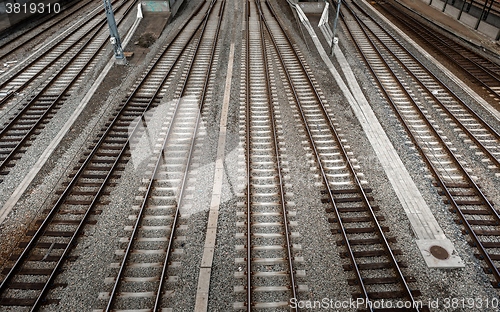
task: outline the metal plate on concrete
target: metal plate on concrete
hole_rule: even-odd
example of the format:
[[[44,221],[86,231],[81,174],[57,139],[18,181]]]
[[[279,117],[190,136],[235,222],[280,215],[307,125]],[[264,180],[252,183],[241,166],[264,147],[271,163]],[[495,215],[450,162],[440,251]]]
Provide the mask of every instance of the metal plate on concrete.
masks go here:
[[[438,240],[427,239],[423,240],[416,240],[417,245],[428,267],[433,268],[449,269],[458,268],[463,268],[465,265],[461,259],[457,255],[453,245],[451,241],[447,239],[443,240]]]

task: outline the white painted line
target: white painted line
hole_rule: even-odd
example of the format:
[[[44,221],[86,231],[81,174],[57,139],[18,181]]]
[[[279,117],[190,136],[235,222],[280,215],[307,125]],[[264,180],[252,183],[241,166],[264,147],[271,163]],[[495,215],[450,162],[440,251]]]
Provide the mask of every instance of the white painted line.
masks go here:
[[[206,312],[208,309],[208,301],[211,272],[215,248],[217,228],[218,213],[221,200],[221,192],[223,180],[223,169],[224,160],[228,112],[230,99],[232,75],[233,75],[234,51],[235,43],[231,42],[230,51],[223,103],[220,122],[220,128],[217,152],[217,157],[214,175],[214,183],[211,202],[204,250],[198,282],[195,308],[195,312]]]
[[[307,19],[304,24],[317,48],[319,53],[345,96],[360,123],[386,174],[409,220],[413,230],[419,242],[425,241],[445,244],[439,245],[450,251],[451,258],[446,260],[446,265],[435,265],[435,263],[442,263],[442,261],[431,256],[433,261],[429,261],[429,252],[420,248],[423,244],[418,244],[420,251],[428,267],[437,267],[456,268],[465,266],[460,258],[454,254],[453,244],[445,235],[407,170],[377,118],[361,89],[353,72],[339,47],[334,48],[335,55],[347,80],[347,85],[334,66],[320,42]]]
[[[106,66],[92,86],[73,113],[59,132],[42,154],[29,172],[0,210],[0,224],[2,224],[8,215],[41,169],[45,164],[62,140],[74,123],[78,118],[80,114],[85,108],[97,89],[104,79],[114,63],[114,59],[112,57]],[[129,31],[123,43],[124,47],[129,43],[135,30],[139,24],[137,22]]]

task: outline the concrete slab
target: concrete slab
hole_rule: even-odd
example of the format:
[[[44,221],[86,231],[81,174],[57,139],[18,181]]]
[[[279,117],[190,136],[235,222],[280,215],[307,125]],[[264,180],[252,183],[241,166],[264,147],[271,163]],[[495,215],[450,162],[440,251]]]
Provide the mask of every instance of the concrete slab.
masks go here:
[[[170,8],[167,1],[142,1],[139,5],[139,13],[142,18],[138,29],[138,33],[145,36],[152,36],[154,40],[158,39],[165,28],[171,16]]]
[[[338,47],[334,47],[334,54],[342,69],[345,81],[335,67],[325,51],[308,19],[298,6],[293,6],[300,16],[304,16],[301,20],[311,37],[320,55],[351,106],[375,152],[411,224],[414,233],[417,238],[426,249],[421,249],[417,243],[427,265],[434,268],[462,268],[463,264],[458,256],[450,257],[454,261],[449,261],[443,266],[443,260],[435,257],[427,247],[431,243],[453,254],[454,248],[451,242],[445,235],[407,170],[364,95],[344,55]],[[331,37],[326,39],[331,42]]]

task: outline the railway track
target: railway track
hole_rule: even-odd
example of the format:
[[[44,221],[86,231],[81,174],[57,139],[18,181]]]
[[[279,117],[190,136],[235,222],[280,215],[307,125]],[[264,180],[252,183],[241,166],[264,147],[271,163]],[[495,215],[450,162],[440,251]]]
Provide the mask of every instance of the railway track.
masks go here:
[[[382,65],[380,71],[395,77],[394,81],[402,81],[404,90],[419,106],[428,119],[435,119],[435,124],[442,129],[453,128],[458,132],[462,142],[472,150],[479,150],[483,157],[482,162],[488,165],[487,170],[493,172],[498,176],[500,168],[500,134],[471,108],[428,69],[393,36],[382,27],[373,19],[369,18],[367,21],[355,20],[361,22],[362,28],[353,29],[351,33],[356,42],[360,43],[360,38],[367,39],[366,44],[358,45],[364,49],[365,55],[369,48],[375,48],[380,54],[373,54],[372,65],[379,61],[390,66]],[[356,5],[361,15],[370,16]],[[392,80],[386,79],[386,85],[394,83]],[[449,139],[453,140],[454,135],[450,132]]]
[[[173,284],[176,277],[172,275],[176,262],[176,254],[183,253],[177,239],[179,237],[181,212],[186,201],[185,196],[189,187],[190,166],[198,144],[204,131],[201,121],[202,113],[209,104],[208,98],[214,82],[211,78],[216,73],[212,70],[217,64],[218,54],[217,41],[226,1],[213,1],[201,23],[197,26],[196,33],[186,51],[191,59],[185,63],[188,68],[180,81],[171,82],[169,89],[173,89],[179,85],[181,89],[176,94],[176,98],[166,110],[172,109],[164,125],[165,131],[160,148],[155,153],[152,172],[143,180],[144,186],[139,194],[140,202],[136,208],[138,214],[132,216],[136,223],[126,229],[131,235],[122,239],[128,246],[118,253],[124,256],[118,266],[118,274],[113,278],[113,287],[110,292],[100,296],[108,301],[105,311],[125,309],[145,309],[155,311],[173,304],[164,298],[175,291]]]
[[[28,233],[26,240],[20,243],[3,272],[3,280],[0,286],[0,306],[16,306],[35,311],[43,304],[57,303],[58,299],[50,295],[50,290],[64,284],[54,284],[54,280],[64,265],[73,258],[70,254],[85,226],[92,223],[92,215],[99,213],[99,206],[105,204],[105,196],[110,192],[109,188],[116,184],[122,167],[130,158],[130,141],[144,131],[141,120],[149,110],[157,107],[166,93],[165,86],[170,83],[167,79],[172,73],[176,73],[176,77],[183,74],[176,69],[176,64],[186,62],[187,54],[194,53],[185,47],[195,35],[195,27],[189,25],[178,29],[170,40],[155,57],[146,71],[137,81],[124,101],[118,105],[114,116],[110,117],[106,126],[74,170],[64,187],[57,192],[60,196],[42,218],[33,225],[37,230]],[[197,14],[201,7],[192,14]],[[205,11],[209,4],[205,3]]]
[[[0,63],[11,61],[11,56],[22,48],[29,49],[33,44],[33,38],[47,38],[49,33],[58,27],[62,27],[66,23],[73,17],[82,11],[88,9],[86,8],[96,0],[88,0],[84,2],[78,2],[78,6],[76,1],[65,8],[60,8],[62,9],[60,13],[39,24],[34,27],[28,29],[12,38],[10,38],[0,45]]]
[[[241,139],[246,144],[246,189],[245,196],[241,198],[241,205],[247,209],[238,213],[241,220],[236,223],[244,232],[236,235],[246,242],[236,247],[237,254],[242,256],[236,259],[238,270],[235,274],[239,285],[235,287],[235,291],[241,300],[234,303],[234,308],[250,310],[265,308],[275,311],[289,311],[290,300],[298,297],[298,292],[307,290],[306,286],[297,284],[297,277],[305,273],[295,268],[303,261],[298,255],[301,245],[291,243],[299,234],[291,231],[296,222],[290,220],[294,215],[287,206],[291,193],[286,193],[285,177],[284,148],[280,147],[283,139],[279,134],[281,125],[276,91],[271,88],[276,84],[272,68],[269,39],[265,39],[267,35],[259,2],[249,1],[246,5],[246,17],[244,55],[244,78],[242,73],[240,120]],[[242,279],[245,286],[240,285]]]
[[[429,28],[411,16],[403,13],[399,8],[389,3],[385,3],[377,6],[387,15],[397,20],[404,30],[413,38],[418,38],[427,44],[425,45],[441,56],[444,57],[458,68],[474,83],[488,92],[487,100],[492,100],[498,104],[500,101],[500,65],[482,56],[468,48],[445,36]]]
[[[448,135],[450,127],[464,136],[470,139],[469,143],[484,143],[484,149],[479,145],[481,157],[488,157],[482,160],[490,163],[489,171],[498,170],[498,135],[493,132],[489,132],[483,127],[482,120],[471,114],[453,97],[443,89],[442,85],[431,77],[422,84],[412,73],[417,70],[412,68],[414,60],[407,55],[399,44],[384,42],[395,40],[358,7],[355,11],[351,9],[345,23],[353,40],[364,61],[368,66],[378,86],[404,127],[413,144],[426,164],[434,179],[434,183],[438,188],[446,203],[450,204],[450,211],[457,216],[457,222],[463,225],[464,233],[469,236],[471,246],[476,247],[479,253],[475,255],[486,264],[485,272],[493,275],[495,288],[500,286],[499,271],[500,255],[498,251],[500,244],[500,217],[495,208],[470,172],[472,168],[477,168],[473,163],[473,155],[465,159],[466,151],[453,147],[460,145],[453,143],[452,135]],[[440,101],[434,93],[445,93]],[[458,114],[456,118],[451,117],[449,111]],[[448,124],[439,123],[438,119],[447,121]],[[419,72],[426,73],[427,69],[423,68]],[[442,255],[443,259],[447,257],[446,253]]]
[[[361,308],[374,311],[370,303],[379,300],[402,300],[411,305],[411,310],[417,311],[422,308],[414,298],[421,293],[411,288],[410,284],[414,279],[403,274],[405,264],[397,259],[401,251],[395,248],[395,239],[387,236],[389,228],[383,225],[384,219],[366,182],[361,180],[362,174],[352,158],[345,141],[335,127],[333,115],[309,68],[282,27],[268,1],[260,5],[262,20],[262,26],[267,32],[265,40],[270,59],[276,60],[275,65],[286,91],[289,103],[295,112],[298,123],[303,125],[307,139],[307,147],[316,165],[315,169],[325,188],[324,202],[330,205],[327,211],[330,221],[336,225],[332,232],[338,239],[338,246],[342,250],[341,255],[345,260],[343,267],[350,277],[351,292],[354,298],[363,298],[366,305]]]
[[[0,131],[0,175],[7,175],[10,169],[15,165],[15,161],[19,159],[31,142],[55,114],[58,110],[77,88],[87,73],[97,65],[103,50],[107,46],[106,22],[97,23],[80,38],[82,42],[74,41],[59,57],[55,57],[44,67],[51,72],[50,77],[41,85],[37,86],[36,94],[29,97],[26,103],[9,117],[9,121]],[[55,63],[59,63],[66,53],[73,54],[70,58],[65,60],[65,64],[55,72],[48,68]],[[18,90],[25,88],[40,74],[41,79],[43,70],[20,85]],[[19,83],[14,79],[6,84]],[[19,74],[18,77],[24,77],[26,74]],[[2,100],[8,100],[8,96]],[[123,18],[118,21],[119,25]],[[0,183],[4,180],[0,179]],[[131,9],[132,5],[127,10]]]
[[[4,110],[12,101],[13,97],[18,94],[23,95],[22,99],[34,89],[42,87],[52,79],[59,68],[68,63],[79,51],[88,38],[94,36],[95,32],[103,31],[99,36],[103,37],[106,30],[106,20],[103,8],[98,6],[88,14],[87,18],[79,20],[75,23],[65,32],[22,61],[18,63],[6,72],[0,75],[0,93],[2,96],[0,99],[0,109]],[[125,13],[128,13],[137,1],[133,1],[132,5],[126,6],[127,1],[123,0],[116,6],[115,11],[125,9]]]

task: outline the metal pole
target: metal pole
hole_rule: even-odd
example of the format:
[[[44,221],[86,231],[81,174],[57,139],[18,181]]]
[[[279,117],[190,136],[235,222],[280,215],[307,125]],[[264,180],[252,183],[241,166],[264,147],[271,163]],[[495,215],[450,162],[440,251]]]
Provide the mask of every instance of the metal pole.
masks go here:
[[[341,0],[338,0],[337,3],[336,15],[334,21],[332,32],[332,37],[331,52],[331,56],[335,55],[334,54],[334,47],[338,40],[335,36],[336,34],[337,23],[339,15],[341,3]]]
[[[485,20],[487,19],[489,14],[490,14],[491,9],[494,2],[494,0],[492,0],[492,1],[489,6],[487,11],[486,11],[484,16],[483,19],[483,20],[487,21]]]
[[[457,20],[460,20],[466,4],[467,2],[467,0],[464,0],[462,6],[462,7],[459,14],[457,18]]]
[[[486,0],[480,15],[477,21],[477,23],[475,27],[475,30],[477,30],[482,19],[487,6],[488,0]]]
[[[113,46],[114,50],[115,57],[118,64],[126,64],[126,59],[124,55],[116,23],[110,0],[103,0],[110,32],[110,41]]]
[[[468,6],[466,10],[466,11],[468,14],[470,10],[474,3],[474,0],[471,0],[471,2]]]
[[[443,7],[442,12],[445,12],[446,7],[448,3],[448,0],[446,0]]]

